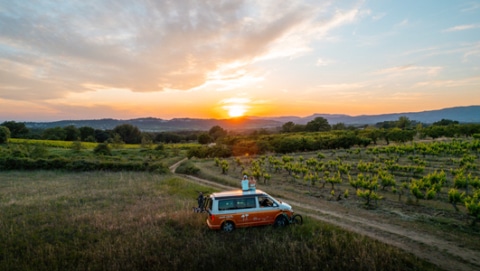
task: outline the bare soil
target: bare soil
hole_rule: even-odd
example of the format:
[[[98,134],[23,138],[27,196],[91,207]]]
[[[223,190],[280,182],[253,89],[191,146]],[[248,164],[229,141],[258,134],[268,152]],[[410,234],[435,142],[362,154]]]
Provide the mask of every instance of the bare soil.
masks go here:
[[[477,231],[472,236],[472,228],[468,228],[467,221],[452,226],[448,223],[453,215],[457,221],[465,218],[461,215],[454,212],[439,212],[433,208],[415,206],[411,208],[402,204],[396,204],[394,200],[383,201],[380,207],[373,209],[365,208],[361,202],[351,198],[338,200],[324,196],[299,196],[295,189],[287,189],[279,187],[259,185],[259,188],[292,205],[297,212],[305,216],[338,226],[346,230],[367,236],[393,246],[397,247],[435,264],[443,270],[456,270],[461,271],[480,270],[480,239]],[[181,175],[190,180],[222,189],[232,189],[239,188],[221,184],[192,176]],[[182,161],[171,167],[172,173]]]

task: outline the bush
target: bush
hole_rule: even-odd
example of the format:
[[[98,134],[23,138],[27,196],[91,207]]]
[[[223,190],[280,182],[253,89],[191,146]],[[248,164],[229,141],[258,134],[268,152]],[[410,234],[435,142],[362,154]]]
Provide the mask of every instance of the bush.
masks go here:
[[[94,154],[99,155],[104,155],[111,156],[111,150],[108,144],[109,143],[99,143],[94,149]]]
[[[10,138],[10,131],[8,127],[4,126],[0,126],[0,144],[2,144],[7,143],[9,138]]]
[[[193,175],[197,175],[200,171],[200,169],[195,166],[192,161],[186,161],[182,163],[181,163],[175,172],[177,173],[184,174]]]

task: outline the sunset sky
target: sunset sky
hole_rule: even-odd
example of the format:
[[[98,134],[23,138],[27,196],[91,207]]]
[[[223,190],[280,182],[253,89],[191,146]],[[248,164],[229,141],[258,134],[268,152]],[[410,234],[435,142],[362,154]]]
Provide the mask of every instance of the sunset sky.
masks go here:
[[[149,0],[116,0],[42,1],[0,0],[0,121],[44,121],[112,118],[121,119],[152,117],[167,119],[187,117],[196,118],[227,118],[235,116],[306,116],[316,113],[344,114],[353,115],[412,112],[459,106],[480,105],[480,1],[420,0],[333,1],[227,0]]]

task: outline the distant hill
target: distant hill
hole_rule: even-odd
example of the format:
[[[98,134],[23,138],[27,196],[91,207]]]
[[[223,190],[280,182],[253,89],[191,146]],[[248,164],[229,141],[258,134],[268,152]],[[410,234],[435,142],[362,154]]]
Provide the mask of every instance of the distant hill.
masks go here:
[[[386,114],[353,116],[338,114],[316,114],[306,117],[300,117],[290,116],[263,118],[257,117],[248,117],[233,119],[210,119],[178,118],[167,120],[156,118],[142,118],[126,120],[108,119],[84,120],[66,120],[51,122],[27,122],[25,123],[28,128],[43,128],[63,127],[71,125],[78,127],[86,126],[98,129],[112,129],[121,124],[131,124],[143,131],[159,132],[164,131],[207,130],[216,125],[228,130],[270,129],[280,127],[285,123],[290,121],[297,124],[305,124],[317,117],[322,117],[328,120],[329,124],[343,123],[347,125],[359,125],[374,124],[385,121],[391,121],[398,120],[399,117],[404,116],[416,121],[427,124],[446,119],[457,121],[461,123],[480,123],[480,106],[469,106],[465,107],[456,107],[430,111]]]
[[[283,122],[291,121],[297,124],[305,124],[317,117],[323,117],[328,120],[330,124],[340,123],[344,123],[347,125],[355,125],[374,124],[385,121],[391,121],[398,120],[399,117],[403,116],[407,117],[411,120],[414,120],[422,123],[429,124],[439,121],[442,119],[447,119],[457,121],[461,123],[480,123],[480,106],[468,106],[464,107],[455,107],[436,110],[417,112],[398,113],[374,115],[365,115],[353,116],[337,114],[314,114],[310,116],[302,118],[296,117],[287,117],[271,118],[271,119]]]

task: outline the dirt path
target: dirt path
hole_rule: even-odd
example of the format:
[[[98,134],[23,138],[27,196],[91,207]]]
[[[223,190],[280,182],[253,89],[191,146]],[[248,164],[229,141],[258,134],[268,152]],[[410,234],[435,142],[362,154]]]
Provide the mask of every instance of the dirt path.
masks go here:
[[[419,229],[406,228],[395,224],[387,218],[382,217],[365,210],[353,210],[346,207],[323,200],[299,202],[288,199],[288,203],[295,207],[301,209],[301,214],[335,225],[350,231],[358,233],[397,247],[435,264],[445,270],[469,271],[480,270],[480,252],[463,247],[457,242],[444,240],[434,235],[424,232]],[[227,190],[238,188],[220,184],[192,176],[186,175],[180,175],[192,181]],[[183,160],[170,167],[170,170],[174,173],[176,168]]]

